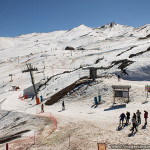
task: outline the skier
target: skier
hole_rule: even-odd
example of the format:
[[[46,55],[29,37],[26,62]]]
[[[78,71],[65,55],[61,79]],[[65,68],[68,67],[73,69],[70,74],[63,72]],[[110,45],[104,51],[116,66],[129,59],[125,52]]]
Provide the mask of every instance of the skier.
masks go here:
[[[42,102],[41,107],[41,113],[45,112],[44,111],[44,104]]]
[[[126,124],[129,124],[130,114],[131,113],[127,111],[126,114]]]
[[[148,112],[145,110],[144,109],[144,113],[145,123],[145,127],[147,124]]]
[[[63,100],[62,105],[62,110],[65,110],[65,105]]]
[[[132,119],[132,133],[133,133],[135,128],[136,132],[137,132],[137,127],[136,129],[137,123],[135,117],[136,116],[134,112]]]
[[[120,126],[122,121],[122,126],[123,128],[123,123],[125,118],[126,118],[124,113],[123,112],[120,116]]]
[[[133,113],[133,119],[134,117],[136,121],[136,115],[137,114]]]
[[[136,113],[137,115],[137,120],[138,124],[141,124],[141,115],[140,117],[141,113],[138,109]]]
[[[118,77],[118,82],[119,82],[121,77],[119,76],[121,75],[116,76]]]

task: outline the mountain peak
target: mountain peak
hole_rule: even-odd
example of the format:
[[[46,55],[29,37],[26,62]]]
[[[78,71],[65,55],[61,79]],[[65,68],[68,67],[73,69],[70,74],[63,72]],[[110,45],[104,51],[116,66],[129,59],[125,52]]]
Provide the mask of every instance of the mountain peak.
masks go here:
[[[86,30],[90,30],[91,28],[86,26],[83,24],[80,25],[72,29],[71,31],[77,31],[80,30],[78,31],[83,30],[81,31]]]
[[[75,28],[89,28],[83,24],[80,25]]]
[[[119,25],[114,22],[110,22],[110,23],[103,26],[101,27],[108,28],[112,28],[117,25]]]
[[[113,27],[118,24],[114,23],[116,22],[112,22],[107,25],[112,28]]]
[[[87,27],[83,24],[82,24],[77,27],[81,27],[79,26],[83,27],[81,26]]]

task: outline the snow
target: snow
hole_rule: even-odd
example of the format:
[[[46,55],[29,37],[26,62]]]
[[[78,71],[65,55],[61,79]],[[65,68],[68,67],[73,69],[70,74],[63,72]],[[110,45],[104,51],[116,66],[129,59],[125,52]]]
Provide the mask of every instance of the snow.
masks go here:
[[[40,112],[41,106],[36,104],[35,99],[28,98],[28,99],[21,100],[18,96],[23,96],[23,90],[31,86],[31,81],[29,72],[22,73],[22,71],[26,69],[26,63],[31,63],[34,67],[38,68],[38,71],[33,71],[35,83],[42,82],[46,82],[46,84],[40,88],[38,95],[42,95],[45,100],[44,102],[54,94],[75,82],[85,76],[90,76],[87,67],[111,67],[108,69],[98,70],[97,72],[100,77],[94,82],[83,84],[71,91],[56,103],[50,106],[44,105],[45,113],[51,114],[56,117],[58,126],[56,130],[45,139],[46,144],[38,144],[31,147],[31,149],[38,149],[39,146],[42,149],[67,149],[66,144],[68,141],[69,133],[71,137],[71,149],[75,148],[95,150],[98,142],[102,143],[105,142],[109,145],[114,144],[149,144],[149,132],[150,128],[149,121],[146,129],[141,129],[144,122],[143,114],[146,109],[149,113],[150,111],[149,99],[145,90],[145,85],[150,85],[150,81],[149,76],[150,72],[149,65],[150,61],[149,56],[149,52],[144,53],[141,55],[129,58],[130,54],[135,54],[147,50],[150,46],[150,38],[139,40],[140,37],[144,37],[149,34],[150,25],[146,25],[138,28],[130,27],[113,23],[115,24],[109,24],[102,27],[92,28],[81,25],[71,30],[65,31],[58,31],[47,33],[33,33],[12,38],[0,38],[0,105],[2,110],[32,115],[35,115]],[[131,125],[126,127],[120,131],[116,131],[117,127],[118,127],[119,117],[122,112],[130,111],[131,115],[139,109],[142,113],[142,123],[138,128],[138,132],[133,136],[129,137]],[[130,94],[130,103],[126,104],[125,108],[116,109],[107,111],[106,110],[112,106],[113,98],[113,92],[112,85],[131,85]],[[134,62],[125,68],[129,75],[121,75],[120,63],[112,67],[112,61],[120,61],[126,59]],[[94,97],[100,95],[101,95],[103,103],[94,108]],[[71,46],[75,48],[75,50],[64,50],[66,46]],[[12,86],[19,86],[19,91],[12,91]],[[66,110],[62,112],[62,102],[64,99]],[[47,130],[48,126],[45,126],[45,130],[38,133],[42,136]],[[30,130],[32,131],[23,135],[28,136],[33,134],[35,130]],[[116,75],[120,74],[122,79],[119,83]],[[9,74],[13,74],[13,82],[10,82],[10,78]],[[78,50],[76,49],[80,46],[86,50]],[[120,105],[123,101],[116,100]],[[49,145],[48,141],[55,141]],[[3,144],[0,148],[4,148]],[[99,59],[98,63],[95,62]]]

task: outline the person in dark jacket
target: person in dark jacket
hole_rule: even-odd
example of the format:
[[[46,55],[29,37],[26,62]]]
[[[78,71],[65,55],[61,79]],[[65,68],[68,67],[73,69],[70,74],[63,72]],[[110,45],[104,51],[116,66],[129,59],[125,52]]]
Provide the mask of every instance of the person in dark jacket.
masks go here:
[[[41,113],[45,112],[44,111],[44,104],[42,102],[41,107]]]
[[[144,115],[145,121],[145,125],[147,125],[148,112],[145,110],[144,111]]]
[[[133,113],[133,119],[134,117],[136,121],[136,115],[137,114]]]
[[[121,75],[116,76],[118,77],[118,82],[119,82],[121,77],[119,76]]]
[[[126,124],[129,124],[130,114],[131,113],[127,111],[126,114]]]
[[[62,105],[62,110],[65,110],[65,105],[63,100]]]
[[[123,128],[123,123],[125,118],[126,118],[124,113],[123,112],[120,116],[120,126],[122,121],[122,126]]]
[[[141,113],[138,109],[136,113],[137,117],[137,120],[138,124],[141,124],[141,115],[140,117]]]
[[[137,127],[136,129],[137,125],[137,122],[134,115],[135,114],[134,112],[132,119],[132,133],[133,133],[135,128],[136,132],[137,132]]]

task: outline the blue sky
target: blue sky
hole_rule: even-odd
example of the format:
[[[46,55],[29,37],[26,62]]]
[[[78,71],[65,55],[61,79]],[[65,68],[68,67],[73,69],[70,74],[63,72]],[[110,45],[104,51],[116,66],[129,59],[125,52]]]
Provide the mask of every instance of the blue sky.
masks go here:
[[[12,37],[17,36],[22,34],[26,34],[36,32],[49,32],[57,30],[68,30],[80,25],[80,24],[84,24],[90,27],[96,27],[104,25],[111,22],[115,22],[119,24],[122,24],[137,27],[147,24],[150,24],[150,0],[0,0],[0,37]]]

